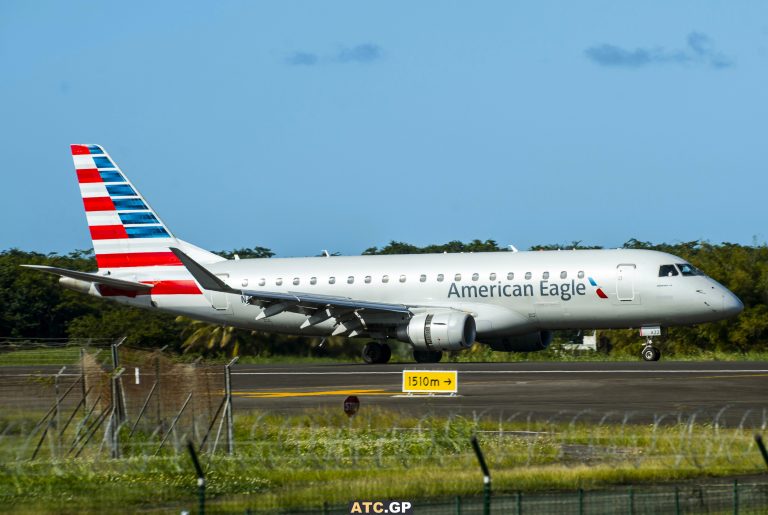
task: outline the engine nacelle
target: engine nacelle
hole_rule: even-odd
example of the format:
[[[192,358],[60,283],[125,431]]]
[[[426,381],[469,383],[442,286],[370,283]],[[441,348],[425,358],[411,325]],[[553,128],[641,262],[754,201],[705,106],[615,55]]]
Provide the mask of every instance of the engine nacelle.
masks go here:
[[[413,345],[415,350],[459,350],[470,347],[475,340],[476,334],[476,326],[474,318],[466,313],[454,312],[419,314],[412,317],[408,324],[397,327],[397,338]]]
[[[86,281],[81,280],[68,277],[59,277],[59,284],[64,287],[71,290],[86,294],[89,294],[93,283]]]
[[[537,331],[526,334],[485,339],[479,343],[488,344],[493,351],[510,352],[533,352],[543,350],[548,347],[552,340],[553,336],[551,331]]]

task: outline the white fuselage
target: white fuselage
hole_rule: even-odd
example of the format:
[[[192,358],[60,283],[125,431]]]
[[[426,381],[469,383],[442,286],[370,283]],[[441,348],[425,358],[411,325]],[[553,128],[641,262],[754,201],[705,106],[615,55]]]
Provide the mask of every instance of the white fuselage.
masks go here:
[[[414,309],[447,308],[469,313],[475,318],[478,338],[523,334],[535,330],[620,328],[685,325],[724,319],[743,309],[740,300],[719,283],[704,275],[660,275],[660,266],[686,263],[681,259],[669,254],[646,250],[586,250],[361,256],[355,257],[283,258],[230,260],[207,265],[208,269],[233,288],[270,292],[296,292],[406,305]],[[200,295],[151,295],[151,307],[212,322],[261,331],[323,336],[334,332],[334,320],[301,329],[307,315],[288,311],[256,321],[262,308],[241,302],[240,295],[205,291]],[[149,295],[135,298],[117,297],[116,300],[150,308]],[[139,269],[130,274],[131,280],[152,280],[149,269]],[[176,268],[167,272],[188,278],[186,270]]]

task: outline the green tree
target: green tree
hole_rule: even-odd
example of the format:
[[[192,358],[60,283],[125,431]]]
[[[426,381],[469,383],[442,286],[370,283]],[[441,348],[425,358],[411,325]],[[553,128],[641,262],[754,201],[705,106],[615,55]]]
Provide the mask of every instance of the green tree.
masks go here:
[[[243,248],[226,251],[215,251],[214,253],[219,255],[227,259],[234,259],[236,256],[242,259],[261,258],[272,258],[275,254],[269,248],[257,246],[250,248]]]

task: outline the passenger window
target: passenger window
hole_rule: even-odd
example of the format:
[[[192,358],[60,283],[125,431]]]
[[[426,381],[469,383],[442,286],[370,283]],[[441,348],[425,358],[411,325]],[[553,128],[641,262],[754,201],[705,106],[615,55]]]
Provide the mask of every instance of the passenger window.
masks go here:
[[[437,281],[439,282],[443,282],[444,278],[444,274],[438,274],[437,277]]]
[[[406,277],[405,275],[401,275],[399,278],[399,282],[404,283],[406,282]]]
[[[567,272],[565,271],[561,271],[560,276],[561,279],[566,279],[567,277]]]
[[[367,284],[371,283],[371,276],[365,276],[364,282]]]
[[[348,276],[347,283],[349,284],[353,284],[354,282],[354,276]]]
[[[330,278],[329,276],[329,284],[335,284],[335,277],[331,276]]]
[[[489,280],[491,281],[495,281],[496,280],[497,274],[495,273],[491,273],[489,276]]]
[[[474,273],[472,276],[472,280],[475,281],[477,281],[479,279],[479,275],[478,273]]]
[[[510,281],[514,279],[514,274],[513,272],[509,272],[507,275],[507,280],[511,280]]]
[[[261,278],[259,281],[258,285],[264,287],[266,283],[266,279],[265,278]]]
[[[582,271],[579,271],[577,275],[577,276],[579,279],[583,279],[585,275],[586,274]]]
[[[674,265],[661,265],[659,269],[659,277],[669,277],[678,275],[678,271]]]
[[[388,283],[389,281],[389,279],[388,275],[383,275],[382,278],[382,283]]]
[[[310,284],[312,285],[316,285],[317,281],[317,278],[315,277],[311,277],[310,280]]]
[[[282,285],[283,281],[283,279],[281,278],[277,278],[276,281],[276,285],[278,286]]]
[[[549,279],[549,275],[550,275],[548,271],[544,272],[543,273],[542,278],[546,280],[547,279]]]
[[[425,274],[421,274],[420,277],[420,282],[426,282],[427,276]]]
[[[530,280],[532,276],[532,273],[530,272],[526,272],[525,277],[526,280]]]
[[[300,279],[298,277],[293,279],[293,285],[299,285],[300,283]]]
[[[457,282],[461,281],[461,275],[460,273],[456,273],[455,276],[454,280]]]

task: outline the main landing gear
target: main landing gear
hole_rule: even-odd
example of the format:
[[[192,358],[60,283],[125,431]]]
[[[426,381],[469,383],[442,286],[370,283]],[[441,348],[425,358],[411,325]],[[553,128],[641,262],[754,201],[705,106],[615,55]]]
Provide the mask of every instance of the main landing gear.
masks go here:
[[[362,355],[364,362],[368,364],[384,364],[388,362],[391,357],[391,349],[387,343],[373,342],[369,342],[363,347]]]
[[[443,355],[442,351],[415,350],[414,348],[413,352],[413,356],[416,362],[421,363],[436,363],[440,361]]]
[[[657,348],[653,346],[653,341],[652,337],[648,336],[644,347],[641,352],[642,360],[649,361],[658,361],[661,356],[661,351]]]

